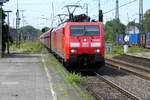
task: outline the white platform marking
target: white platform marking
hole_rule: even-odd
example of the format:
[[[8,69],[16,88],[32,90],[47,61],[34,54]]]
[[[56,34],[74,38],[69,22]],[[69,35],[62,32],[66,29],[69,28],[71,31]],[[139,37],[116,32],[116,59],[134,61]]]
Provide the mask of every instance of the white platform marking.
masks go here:
[[[20,83],[18,82],[1,82],[1,85],[18,85]]]
[[[53,88],[52,81],[51,82],[52,79],[50,75],[47,67],[45,63],[45,61],[43,57],[43,54],[41,52],[42,61],[44,64],[44,68],[48,79],[49,85],[53,98],[53,100],[57,100],[57,97],[55,92]]]

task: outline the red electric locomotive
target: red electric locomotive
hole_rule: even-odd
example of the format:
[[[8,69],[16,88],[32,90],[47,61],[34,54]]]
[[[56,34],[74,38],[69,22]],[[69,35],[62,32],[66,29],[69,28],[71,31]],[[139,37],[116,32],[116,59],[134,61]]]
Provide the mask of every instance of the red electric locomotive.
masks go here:
[[[40,37],[41,42],[43,37],[44,38],[47,39],[48,37],[50,41],[49,42],[51,43],[44,43],[46,46],[48,48],[61,59],[63,60],[64,64],[68,67],[72,67],[72,65],[75,69],[82,70],[95,70],[99,69],[101,65],[103,65],[105,61],[104,56],[104,45],[105,47],[104,40],[104,36],[102,23],[98,22],[67,22],[54,29],[53,30],[46,33]],[[78,66],[73,66],[76,65]],[[92,66],[89,66],[90,65]]]

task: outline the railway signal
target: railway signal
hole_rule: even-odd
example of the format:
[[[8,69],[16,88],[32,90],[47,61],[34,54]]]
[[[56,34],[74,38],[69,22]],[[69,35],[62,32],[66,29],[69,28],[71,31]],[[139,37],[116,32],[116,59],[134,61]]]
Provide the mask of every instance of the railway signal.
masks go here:
[[[99,22],[103,22],[103,11],[101,10],[99,10]]]

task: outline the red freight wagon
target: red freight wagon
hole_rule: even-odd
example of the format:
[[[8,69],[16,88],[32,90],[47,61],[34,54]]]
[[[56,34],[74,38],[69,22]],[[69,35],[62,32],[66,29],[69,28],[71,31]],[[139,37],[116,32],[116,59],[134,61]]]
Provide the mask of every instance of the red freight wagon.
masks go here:
[[[50,49],[51,45],[50,37],[51,39],[50,35],[51,37],[51,33],[52,29],[42,34],[39,38],[40,41],[45,47]]]

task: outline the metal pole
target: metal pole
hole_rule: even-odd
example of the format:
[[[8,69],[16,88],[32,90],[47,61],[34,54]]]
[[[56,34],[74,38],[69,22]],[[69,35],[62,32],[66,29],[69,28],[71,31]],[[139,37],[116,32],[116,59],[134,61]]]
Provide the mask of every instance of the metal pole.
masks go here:
[[[16,47],[18,47],[19,49],[20,45],[20,35],[19,30],[20,22],[19,11],[19,7],[18,0],[17,1],[17,6],[16,19],[16,32],[17,36],[16,43]]]
[[[9,22],[9,11],[7,15],[8,15],[8,35],[7,39],[8,37],[7,46],[7,52],[9,55],[9,39],[10,41],[9,37],[10,33],[10,29],[9,25],[10,27]]]
[[[19,10],[17,8],[16,17],[16,28],[17,38],[16,41],[17,39],[16,43],[17,41],[16,46],[17,47],[21,46],[20,45],[20,38],[19,27],[20,23]]]
[[[115,11],[116,15],[115,13],[115,19],[118,20],[119,20],[119,0],[116,0],[116,13]]]
[[[134,32],[135,34],[136,23],[135,24],[136,17],[134,20]]]
[[[100,10],[101,9],[100,4],[101,6],[100,1],[101,0],[99,0],[98,5],[98,10]]]
[[[23,18],[25,18],[24,14],[25,10],[21,10],[22,14],[22,27],[24,27],[25,19]],[[23,29],[20,34],[20,37],[22,41],[24,41],[23,36],[23,32],[24,34]]]
[[[18,38],[18,16],[17,18],[18,14],[18,10],[17,8],[16,17],[16,47],[18,47],[18,41],[19,43]]]
[[[86,2],[86,14],[88,17],[88,4]]]
[[[140,32],[143,33],[144,32],[143,21],[143,0],[139,0],[139,20],[140,28]]]
[[[10,37],[9,39],[10,33],[10,24],[9,17],[9,13],[13,12],[11,11],[5,11],[7,14],[7,18],[8,22],[7,20],[8,24],[8,31],[7,44],[7,52],[9,55],[9,45]]]
[[[1,58],[3,54],[2,53],[2,4],[0,4],[0,56]]]
[[[54,5],[52,1],[52,11],[51,16],[52,20],[51,27],[53,27],[54,19]]]

